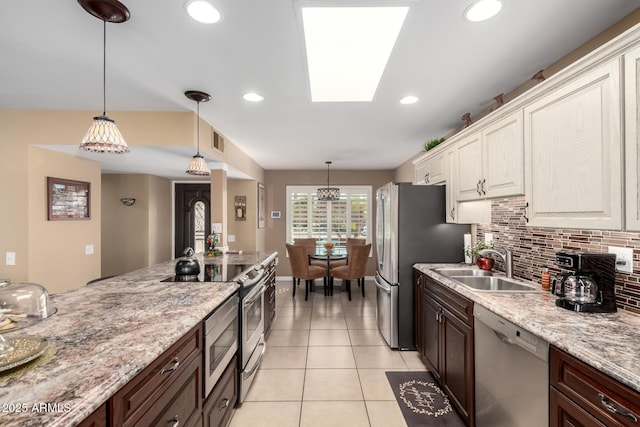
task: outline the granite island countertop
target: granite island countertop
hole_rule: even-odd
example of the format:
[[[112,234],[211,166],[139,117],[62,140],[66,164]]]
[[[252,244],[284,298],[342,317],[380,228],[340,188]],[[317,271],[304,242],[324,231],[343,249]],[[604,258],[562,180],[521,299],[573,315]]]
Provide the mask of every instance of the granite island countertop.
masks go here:
[[[57,313],[31,327],[4,334],[8,338],[26,336],[46,338],[57,350],[55,357],[45,365],[34,368],[18,378],[4,382],[0,372],[0,426],[73,426],[82,421],[229,297],[236,292],[238,285],[233,282],[174,283],[160,281],[173,275],[176,259],[164,263],[111,278],[64,293],[51,296],[52,305],[58,309]],[[200,263],[231,264],[259,263],[272,256],[273,252],[253,252],[240,255],[226,255],[212,258],[196,255]],[[64,409],[59,412],[32,412],[33,404],[55,404]],[[26,408],[27,412],[16,412],[20,408]]]
[[[549,292],[531,293],[514,293],[476,292],[457,282],[433,271],[432,268],[453,267],[471,267],[464,264],[415,264],[415,268],[480,305],[499,315],[581,360],[635,390],[640,392],[640,316],[620,310],[615,313],[579,313],[555,306],[556,297]],[[522,280],[536,286],[541,291],[541,285]]]

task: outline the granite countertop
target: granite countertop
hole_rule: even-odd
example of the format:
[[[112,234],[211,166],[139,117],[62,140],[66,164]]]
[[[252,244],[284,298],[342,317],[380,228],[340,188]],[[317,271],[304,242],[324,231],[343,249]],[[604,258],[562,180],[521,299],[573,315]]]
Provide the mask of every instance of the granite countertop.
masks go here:
[[[80,422],[100,406],[237,290],[238,285],[232,282],[168,283],[159,281],[174,274],[175,259],[152,267],[117,276],[61,294],[51,296],[52,303],[58,310],[56,314],[30,327],[5,334],[7,338],[29,336],[46,338],[58,350],[55,356],[48,364],[34,368],[23,375],[5,382],[0,372],[0,426],[73,426]],[[213,258],[196,256],[201,263],[232,264],[259,263],[271,257],[273,252],[256,252],[237,255],[226,255]],[[43,403],[58,404],[59,411],[47,410],[40,407]]]
[[[615,313],[578,313],[555,306],[556,297],[549,292],[531,293],[503,293],[475,292],[461,284],[430,270],[434,268],[449,267],[470,267],[464,264],[415,264],[415,268],[473,301],[554,345],[635,390],[640,392],[640,334],[640,316],[628,313],[622,310]],[[540,289],[540,284],[534,284]]]

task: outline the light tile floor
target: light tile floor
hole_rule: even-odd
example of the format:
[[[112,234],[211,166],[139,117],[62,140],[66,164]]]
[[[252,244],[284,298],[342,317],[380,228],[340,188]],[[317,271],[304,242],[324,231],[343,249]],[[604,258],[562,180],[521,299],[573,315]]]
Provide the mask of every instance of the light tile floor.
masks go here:
[[[320,286],[318,292],[311,293],[308,301],[304,301],[304,282],[292,298],[291,281],[277,281],[276,301],[277,313],[267,345],[267,352],[245,401],[234,413],[231,423],[232,427],[264,426],[335,427],[377,426],[392,427],[407,426],[385,375],[385,371],[427,370],[417,353],[391,350],[377,330],[375,296],[375,285],[368,280],[366,284],[366,298],[362,297],[357,285],[352,285],[352,301],[348,300],[347,294],[336,289],[333,297],[325,297]]]

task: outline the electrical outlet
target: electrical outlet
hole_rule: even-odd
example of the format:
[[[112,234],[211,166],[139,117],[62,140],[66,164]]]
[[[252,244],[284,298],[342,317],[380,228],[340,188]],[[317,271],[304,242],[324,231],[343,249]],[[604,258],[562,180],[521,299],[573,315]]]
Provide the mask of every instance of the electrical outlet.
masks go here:
[[[8,266],[14,266],[16,263],[16,253],[14,252],[7,252],[6,255],[6,259],[5,264]]]
[[[484,235],[484,239],[485,243],[491,245],[493,242],[493,233],[485,233]]]
[[[85,255],[92,255],[94,252],[94,246],[90,244],[89,244],[85,246]]]
[[[616,271],[620,272],[629,273],[633,273],[633,248],[625,248],[621,247],[609,246],[608,249],[608,253],[616,253]]]
[[[228,243],[235,242],[235,235],[231,234],[230,233],[227,237],[227,241],[230,242]]]
[[[213,233],[222,233],[222,223],[211,223],[211,228]]]

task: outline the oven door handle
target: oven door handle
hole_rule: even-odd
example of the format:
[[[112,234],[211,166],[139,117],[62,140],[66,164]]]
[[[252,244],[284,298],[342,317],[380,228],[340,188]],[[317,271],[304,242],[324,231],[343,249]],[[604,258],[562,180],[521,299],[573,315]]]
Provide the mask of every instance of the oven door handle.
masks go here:
[[[246,307],[250,306],[252,304],[257,300],[262,297],[266,290],[266,284],[262,284],[258,287],[254,289],[257,289],[253,291],[246,297],[248,298],[243,299],[243,306]]]
[[[261,351],[258,359],[254,365],[250,370],[250,371],[244,373],[244,377],[249,377],[257,370],[260,365],[264,355],[266,351],[266,343],[263,341],[258,344],[258,347],[262,346],[262,350]]]

